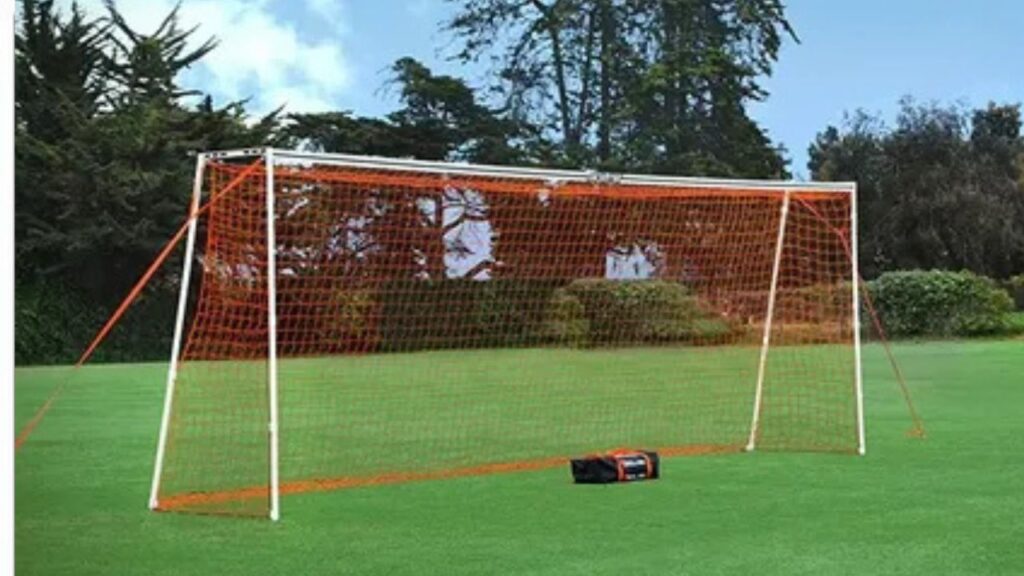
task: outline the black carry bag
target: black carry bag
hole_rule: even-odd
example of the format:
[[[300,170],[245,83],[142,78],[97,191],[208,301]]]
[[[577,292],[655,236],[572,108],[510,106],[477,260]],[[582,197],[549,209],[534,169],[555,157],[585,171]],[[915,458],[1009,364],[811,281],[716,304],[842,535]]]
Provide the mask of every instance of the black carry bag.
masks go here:
[[[659,478],[659,455],[655,452],[632,450],[620,450],[612,452],[570,460],[573,477],[576,483],[585,484],[600,484],[655,479]]]

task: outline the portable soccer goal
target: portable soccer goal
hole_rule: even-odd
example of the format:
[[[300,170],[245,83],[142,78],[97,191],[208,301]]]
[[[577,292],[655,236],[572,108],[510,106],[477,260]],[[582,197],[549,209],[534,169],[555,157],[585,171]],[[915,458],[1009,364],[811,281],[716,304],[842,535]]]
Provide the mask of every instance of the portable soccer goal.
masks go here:
[[[151,509],[279,517],[280,494],[566,465],[567,457],[624,447],[656,449],[666,456],[750,450],[865,452],[860,360],[855,184],[661,177],[476,165],[255,149],[204,153],[198,156],[172,353],[150,500]]]

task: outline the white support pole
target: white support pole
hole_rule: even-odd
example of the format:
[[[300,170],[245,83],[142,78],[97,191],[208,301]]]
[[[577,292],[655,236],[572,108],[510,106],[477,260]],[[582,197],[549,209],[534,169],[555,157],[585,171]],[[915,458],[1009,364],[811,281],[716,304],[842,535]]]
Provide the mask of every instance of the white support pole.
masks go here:
[[[857,188],[854,183],[850,193],[850,245],[852,276],[853,335],[854,344],[856,412],[858,453],[863,456],[866,452],[864,415],[864,403],[862,369],[861,340],[860,295],[858,252]]]
[[[269,148],[264,151],[264,160],[266,172],[266,218],[267,264],[268,326],[268,384],[269,418],[268,428],[269,444],[270,516],[271,520],[279,520],[279,450],[277,343],[276,276],[275,198],[274,169],[274,150]]]
[[[767,356],[769,348],[780,269],[790,202],[790,190],[784,192],[780,211],[779,226],[777,236],[768,301],[758,368],[751,427],[746,450],[754,451],[759,430]]]
[[[195,245],[197,226],[196,214],[199,208],[202,190],[204,172],[207,159],[204,154],[198,154],[196,163],[191,203],[189,211],[189,222],[177,310],[165,394],[163,409],[149,503],[149,509],[156,510],[159,504],[158,499],[163,466],[177,373],[177,366],[181,348]]]

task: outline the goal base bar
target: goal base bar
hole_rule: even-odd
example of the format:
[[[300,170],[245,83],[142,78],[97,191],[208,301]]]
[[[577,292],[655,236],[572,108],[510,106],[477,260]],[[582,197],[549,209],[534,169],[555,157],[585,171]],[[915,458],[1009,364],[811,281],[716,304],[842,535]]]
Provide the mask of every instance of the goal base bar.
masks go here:
[[[542,470],[567,465],[568,455],[510,462],[487,464],[469,467],[419,472],[400,472],[366,476],[354,476],[286,482],[279,486],[282,495],[332,491],[343,489],[494,474]],[[269,486],[254,486],[224,491],[179,494],[161,498],[155,510],[162,512],[185,512],[204,513],[203,506],[264,498],[268,498]],[[655,448],[663,456],[692,456],[743,452],[742,445],[696,445],[679,447]],[[251,515],[219,511],[218,515]]]

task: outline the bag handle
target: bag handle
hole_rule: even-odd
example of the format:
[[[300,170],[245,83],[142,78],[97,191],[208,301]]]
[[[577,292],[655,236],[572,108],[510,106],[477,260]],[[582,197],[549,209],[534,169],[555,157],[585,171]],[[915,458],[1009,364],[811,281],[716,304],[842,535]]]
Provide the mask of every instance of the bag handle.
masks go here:
[[[627,456],[639,456],[644,460],[646,473],[646,478],[650,478],[653,474],[653,464],[651,458],[646,452],[628,449],[617,449],[607,453],[607,456],[612,457],[615,461],[617,473],[617,479],[621,482],[626,480],[626,474],[623,462],[622,457]]]

